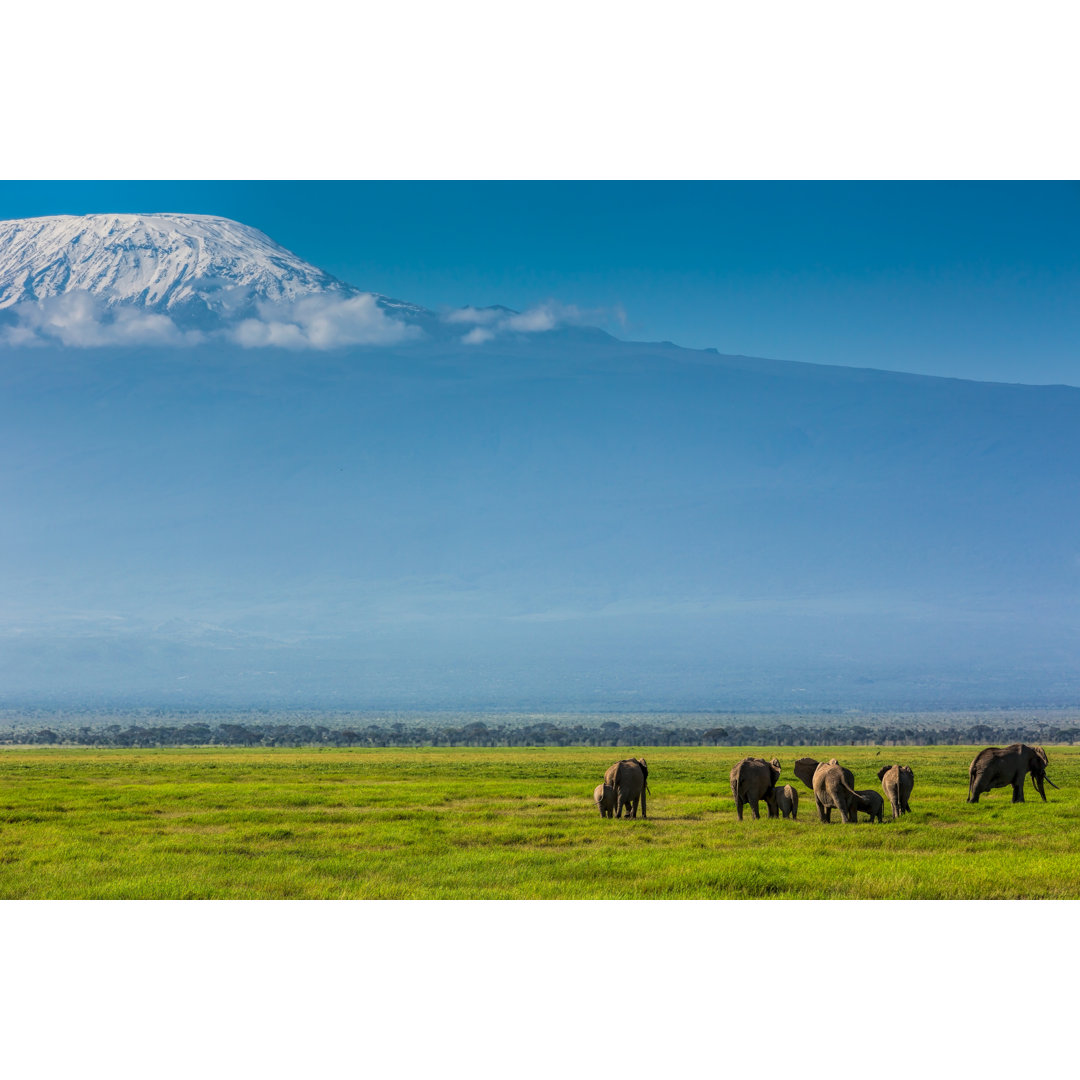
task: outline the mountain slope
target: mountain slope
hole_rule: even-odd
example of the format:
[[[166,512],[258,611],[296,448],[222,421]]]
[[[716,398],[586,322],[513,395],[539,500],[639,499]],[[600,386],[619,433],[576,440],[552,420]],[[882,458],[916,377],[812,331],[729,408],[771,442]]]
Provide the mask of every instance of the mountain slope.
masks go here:
[[[101,357],[90,367],[63,350],[0,354],[0,596],[0,682],[8,694],[78,694],[156,702],[615,708],[741,708],[1038,705],[1080,702],[1074,655],[1080,642],[1080,390],[1009,386],[776,362],[610,340],[572,343],[542,336],[476,348],[438,344],[372,349],[349,359],[268,351],[254,364],[242,350],[202,347],[195,364],[146,348]]]

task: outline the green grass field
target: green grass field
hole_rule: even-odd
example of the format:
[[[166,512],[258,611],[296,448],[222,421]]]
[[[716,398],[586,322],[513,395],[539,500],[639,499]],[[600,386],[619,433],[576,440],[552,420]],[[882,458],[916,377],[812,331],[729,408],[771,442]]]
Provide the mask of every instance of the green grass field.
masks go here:
[[[1028,782],[1025,804],[1011,805],[1009,789],[1000,789],[976,805],[966,804],[967,768],[978,747],[677,748],[242,750],[220,749],[146,750],[8,749],[0,751],[0,898],[1075,898],[1080,896],[1080,747],[1048,747],[1050,777],[1061,786],[1044,805]],[[793,778],[792,763],[805,754],[824,760],[835,755],[855,773],[857,787],[880,787],[875,774],[881,764],[900,761],[914,767],[913,813],[894,823],[825,826],[818,822],[812,793]],[[731,766],[746,754],[781,758],[783,777],[800,790],[800,820],[737,820],[727,778]],[[590,794],[608,764],[631,753],[648,757],[651,789],[648,820],[601,820]]]

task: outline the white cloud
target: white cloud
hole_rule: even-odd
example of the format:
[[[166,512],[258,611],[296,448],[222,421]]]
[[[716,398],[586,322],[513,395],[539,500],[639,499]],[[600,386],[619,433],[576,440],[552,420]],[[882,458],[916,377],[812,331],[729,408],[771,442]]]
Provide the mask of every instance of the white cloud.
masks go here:
[[[492,339],[495,335],[495,331],[479,327],[475,327],[462,337],[462,342],[466,344],[479,344]]]
[[[613,312],[601,310],[583,310],[573,305],[565,305],[555,301],[548,301],[521,312],[499,307],[483,308],[464,307],[445,313],[442,317],[444,322],[452,324],[470,324],[474,327],[460,339],[467,344],[481,344],[505,332],[524,333],[542,333],[564,326],[588,325],[606,321],[613,317],[621,324],[625,323],[625,314],[620,307]]]
[[[181,331],[168,316],[122,307],[110,309],[88,293],[73,292],[47,298],[37,302],[23,302],[12,307],[7,314],[8,324],[0,328],[0,342],[11,345],[30,345],[52,343],[78,347],[118,345],[171,345],[194,344],[204,340],[204,335],[196,331]]]
[[[259,319],[245,319],[226,332],[230,340],[247,347],[267,345],[299,349],[325,349],[356,344],[397,344],[423,335],[420,328],[389,317],[370,293],[344,298],[312,295],[288,304],[278,305],[263,304],[259,306]]]
[[[511,316],[505,320],[504,325],[506,329],[528,333],[549,331],[557,326],[559,321],[551,304],[545,304]]]
[[[273,346],[294,349],[322,349],[361,344],[395,344],[422,336],[422,329],[388,316],[370,293],[345,297],[312,295],[284,305],[259,305],[257,317],[243,319],[213,331],[181,330],[169,316],[124,306],[110,307],[87,292],[70,292],[35,302],[21,302],[1,314],[0,343],[12,346],[40,345],[50,343],[78,347],[129,345],[192,345],[217,339],[230,341],[245,347]]]

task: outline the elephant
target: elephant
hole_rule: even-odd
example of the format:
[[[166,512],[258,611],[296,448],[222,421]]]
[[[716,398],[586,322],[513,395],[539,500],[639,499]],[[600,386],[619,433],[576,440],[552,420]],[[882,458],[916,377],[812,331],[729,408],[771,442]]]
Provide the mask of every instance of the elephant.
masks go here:
[[[780,774],[780,762],[774,757],[770,763],[760,758],[747,757],[732,768],[730,775],[731,790],[735,801],[738,820],[743,819],[743,806],[749,804],[753,819],[759,819],[758,802],[764,799],[770,817],[778,816],[775,794],[775,784]]]
[[[794,769],[795,774],[808,788],[813,789],[813,777],[820,763],[815,758],[800,758],[795,762]],[[854,777],[850,770],[841,767],[844,783],[850,788],[854,788]],[[827,764],[837,764],[835,757]]]
[[[981,751],[972,762],[969,768],[969,803],[977,803],[981,794],[998,787],[1013,786],[1012,803],[1024,802],[1024,781],[1030,771],[1034,786],[1044,802],[1046,798],[1043,781],[1058,789],[1046,774],[1047,756],[1042,746],[1029,747],[1025,744],[1017,743],[1004,748],[990,747]]]
[[[639,800],[642,818],[647,817],[646,809],[647,805],[646,794],[649,790],[647,783],[648,769],[645,759],[625,759],[610,766],[604,775],[604,783],[616,791],[616,818],[621,818],[625,807],[628,818],[636,818]]]
[[[893,821],[902,814],[910,812],[909,798],[914,782],[912,769],[907,766],[896,765],[886,766],[878,771],[877,775],[882,784],[883,789],[891,804]]]
[[[786,783],[781,790],[778,786],[775,790],[775,799],[778,816],[786,818],[790,816],[792,820],[797,820],[798,804],[799,797],[798,792],[792,785]]]
[[[613,818],[616,806],[616,793],[614,789],[605,783],[601,783],[594,788],[593,797],[601,817]]]
[[[883,823],[884,800],[881,794],[871,788],[864,790],[860,790],[856,792],[868,806],[860,806],[858,809],[869,814],[870,821],[873,822],[876,816],[878,823]]]
[[[812,786],[821,822],[826,823],[831,822],[831,810],[835,807],[840,811],[841,819],[844,823],[857,824],[857,814],[859,810],[869,813],[871,806],[846,780],[853,775],[833,759],[827,763],[818,764],[812,776]],[[797,775],[805,782],[805,778],[798,773],[799,764],[814,759],[801,759],[796,764]]]

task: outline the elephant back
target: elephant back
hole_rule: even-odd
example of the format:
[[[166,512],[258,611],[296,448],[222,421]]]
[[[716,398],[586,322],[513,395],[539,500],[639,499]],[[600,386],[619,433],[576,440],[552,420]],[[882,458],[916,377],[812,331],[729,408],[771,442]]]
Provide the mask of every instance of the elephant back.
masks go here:
[[[640,763],[634,759],[626,759],[611,765],[605,774],[605,783],[613,788],[621,789],[624,794],[632,798],[639,794],[644,787],[646,775]]]

